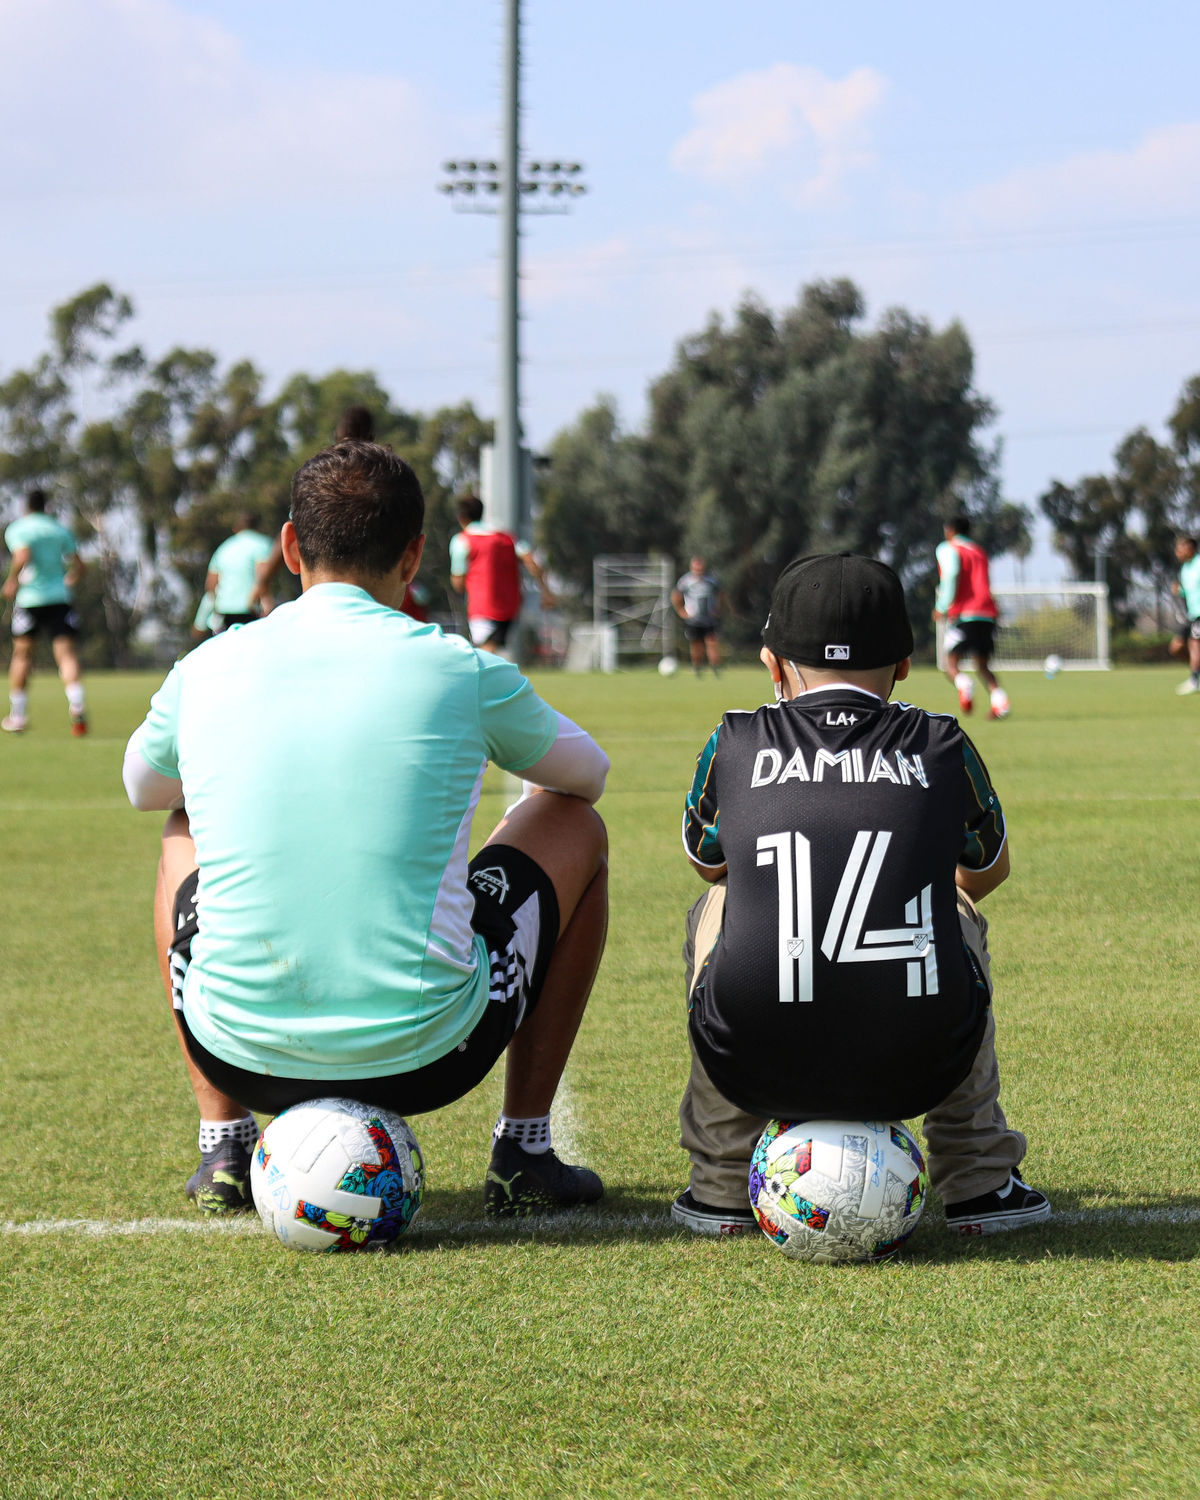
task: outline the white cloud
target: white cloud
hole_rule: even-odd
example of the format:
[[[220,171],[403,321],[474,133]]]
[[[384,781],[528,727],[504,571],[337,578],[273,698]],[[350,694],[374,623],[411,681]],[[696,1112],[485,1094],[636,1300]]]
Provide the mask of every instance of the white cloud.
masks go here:
[[[432,154],[429,114],[412,83],[390,76],[325,72],[316,67],[274,72],[249,60],[237,38],[211,20],[182,11],[168,0],[40,0],[36,6],[0,2],[0,170],[10,199],[93,197],[197,195],[216,205],[263,196],[277,201],[324,185],[333,196],[347,183],[360,188],[371,179],[391,188],[409,176],[427,178]]]
[[[871,67],[858,68],[837,81],[810,67],[780,62],[764,70],[738,75],[695,97],[691,105],[698,124],[674,146],[670,160],[675,169],[718,183],[736,182],[769,170],[793,173],[789,192],[807,202],[829,194],[848,173],[872,162],[869,122],[884,96],[887,81]]]
[[[968,191],[953,205],[952,216],[959,225],[997,227],[1014,230],[1114,221],[1167,214],[1194,214],[1200,188],[1200,123],[1179,123],[1148,132],[1137,146],[1127,152],[1103,151],[1081,154],[1056,162],[1018,170]]]

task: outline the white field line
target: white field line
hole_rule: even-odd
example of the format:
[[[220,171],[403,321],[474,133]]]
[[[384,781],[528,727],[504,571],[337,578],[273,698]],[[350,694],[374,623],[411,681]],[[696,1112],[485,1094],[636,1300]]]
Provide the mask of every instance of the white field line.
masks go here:
[[[242,1237],[266,1233],[254,1214],[239,1214],[228,1218],[201,1216],[190,1218],[147,1218],[124,1220],[51,1219],[0,1223],[0,1234],[17,1237],[64,1236],[104,1238],[190,1234]],[[567,1219],[557,1215],[538,1216],[522,1220],[497,1220],[482,1218],[449,1221],[417,1219],[409,1233],[411,1237],[430,1238],[465,1235],[504,1238],[526,1234],[531,1230],[563,1230],[570,1227],[581,1231],[676,1231],[668,1216],[668,1204],[664,1201],[662,1211],[608,1216],[601,1211]],[[1092,1209],[1055,1213],[1045,1227],[1101,1227],[1107,1225],[1140,1226],[1165,1225],[1182,1226],[1200,1223],[1200,1207],[1138,1209],[1132,1207]],[[941,1217],[930,1215],[929,1226],[941,1226]]]

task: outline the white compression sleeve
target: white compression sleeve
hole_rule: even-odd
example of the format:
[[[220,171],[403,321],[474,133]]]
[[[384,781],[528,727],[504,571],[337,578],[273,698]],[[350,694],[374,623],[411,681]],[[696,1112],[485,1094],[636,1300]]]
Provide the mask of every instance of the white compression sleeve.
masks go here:
[[[558,712],[558,734],[552,746],[538,761],[522,770],[520,774],[526,782],[547,789],[581,797],[590,803],[595,803],[603,792],[610,764],[609,758],[588,733]]]
[[[166,776],[149,765],[140,752],[138,732],[134,733],[127,746],[122,767],[122,779],[131,804],[138,810],[151,810],[170,811],[182,808],[184,804],[182,787],[179,779]]]

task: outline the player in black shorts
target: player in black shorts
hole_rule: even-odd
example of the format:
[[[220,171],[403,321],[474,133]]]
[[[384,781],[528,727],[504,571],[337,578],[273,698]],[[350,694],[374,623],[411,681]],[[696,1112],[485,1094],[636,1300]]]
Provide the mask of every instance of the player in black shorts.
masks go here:
[[[768,1117],[905,1119],[923,1115],[931,1179],[946,1205],[947,1222],[965,1234],[1014,1229],[1049,1216],[1049,1202],[1016,1176],[1027,1146],[999,1106],[986,927],[974,904],[1008,876],[1007,834],[999,802],[975,748],[953,718],[886,700],[907,673],[913,638],[900,583],[893,571],[873,559],[842,555],[803,557],[785,569],[775,587],[761,651],[779,701],[754,712],[728,712],[701,752],[683,820],[685,852],[711,888],[689,912],[687,948],[692,1072],[681,1108],[682,1142],[692,1161],[690,1186],[672,1205],[672,1218],[698,1233],[736,1233],[755,1224],[746,1198],[750,1156]]]

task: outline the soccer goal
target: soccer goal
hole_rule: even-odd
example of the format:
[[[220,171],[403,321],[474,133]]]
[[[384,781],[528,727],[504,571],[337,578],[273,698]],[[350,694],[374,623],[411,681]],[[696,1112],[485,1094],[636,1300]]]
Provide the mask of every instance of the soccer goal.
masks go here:
[[[656,660],[674,655],[674,613],[671,607],[672,565],[668,559],[643,556],[599,555],[593,561],[593,629],[606,632],[613,641],[614,666],[632,659],[650,657]]]
[[[1042,670],[1048,657],[1057,657],[1063,670],[1106,670],[1110,667],[1109,650],[1108,587],[1102,583],[1066,583],[1054,585],[1027,585],[993,586],[992,591],[1000,613],[992,664],[997,671]],[[945,622],[939,620],[937,634],[938,662],[944,663]]]

